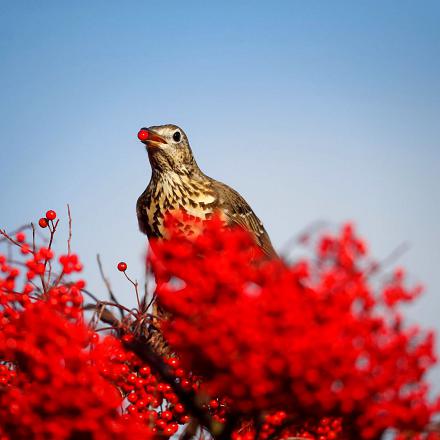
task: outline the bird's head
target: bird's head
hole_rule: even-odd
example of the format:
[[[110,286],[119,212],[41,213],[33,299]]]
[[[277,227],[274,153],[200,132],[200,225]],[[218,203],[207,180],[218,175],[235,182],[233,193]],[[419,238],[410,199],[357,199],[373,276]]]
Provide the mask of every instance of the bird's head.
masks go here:
[[[138,134],[138,139],[146,145],[147,150],[151,166],[154,171],[162,172],[171,171],[178,173],[190,173],[198,168],[192,153],[187,136],[181,128],[175,125],[168,124],[160,126],[152,126],[148,128],[142,128]]]

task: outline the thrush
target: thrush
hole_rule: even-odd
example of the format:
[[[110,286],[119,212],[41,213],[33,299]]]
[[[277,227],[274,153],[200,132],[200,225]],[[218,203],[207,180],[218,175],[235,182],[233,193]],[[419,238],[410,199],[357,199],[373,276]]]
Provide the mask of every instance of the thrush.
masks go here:
[[[209,218],[215,213],[219,213],[226,223],[231,226],[236,225],[248,231],[253,237],[256,243],[268,257],[277,257],[269,237],[262,223],[242,196],[229,186],[206,175],[199,168],[194,157],[186,134],[181,128],[175,125],[164,125],[143,128],[138,132],[138,137],[146,146],[152,170],[151,179],[146,189],[139,198],[137,202],[137,216],[140,230],[150,238],[163,238],[165,234],[164,220],[167,211],[182,210],[190,215],[203,220]]]

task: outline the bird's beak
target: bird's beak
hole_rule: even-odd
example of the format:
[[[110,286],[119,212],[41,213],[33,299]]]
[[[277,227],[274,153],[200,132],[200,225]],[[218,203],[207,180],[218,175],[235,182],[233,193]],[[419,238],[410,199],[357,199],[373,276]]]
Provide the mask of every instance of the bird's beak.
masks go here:
[[[148,147],[158,147],[160,148],[162,144],[166,144],[167,142],[166,140],[151,130],[146,128],[141,128],[141,129],[138,133],[138,139]]]

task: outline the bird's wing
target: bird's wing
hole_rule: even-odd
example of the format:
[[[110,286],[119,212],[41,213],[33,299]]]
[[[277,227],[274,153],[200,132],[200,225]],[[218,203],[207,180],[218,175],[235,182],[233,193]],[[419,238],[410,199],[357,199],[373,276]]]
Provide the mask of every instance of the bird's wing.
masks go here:
[[[136,210],[138,221],[139,228],[141,232],[149,236],[153,236],[153,231],[149,223],[148,213],[148,209],[150,205],[152,196],[150,186],[148,186],[138,199],[136,206]]]
[[[219,207],[226,217],[229,224],[235,224],[250,232],[254,237],[257,243],[268,257],[277,258],[278,256],[262,223],[242,196],[236,191],[225,184],[212,179],[213,187],[218,199]]]

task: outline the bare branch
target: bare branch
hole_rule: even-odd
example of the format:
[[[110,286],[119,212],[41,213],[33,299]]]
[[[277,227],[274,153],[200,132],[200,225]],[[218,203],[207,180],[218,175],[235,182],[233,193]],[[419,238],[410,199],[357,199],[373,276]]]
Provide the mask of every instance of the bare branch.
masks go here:
[[[89,291],[85,289],[82,289],[80,290],[91,298],[97,303],[100,301],[96,296]]]
[[[123,272],[128,281],[134,286],[136,295],[137,303],[139,311],[143,310],[142,309],[142,307],[140,299],[137,280],[135,281],[134,281],[127,275],[125,271]]]
[[[384,258],[381,262],[373,264],[370,269],[366,271],[366,275],[372,275],[382,270],[387,266],[395,262],[400,258],[409,250],[410,246],[408,242],[403,242],[394,249],[389,255]]]
[[[4,236],[2,237],[4,238],[0,239],[2,241],[7,241],[10,243],[11,243],[20,248],[22,247],[22,244],[15,240],[11,235],[15,235],[12,232],[10,236],[8,233],[6,233],[6,230],[0,229],[0,235]]]
[[[26,224],[28,225],[24,225],[19,228],[16,229],[8,234],[11,236],[15,235],[18,233],[31,228],[31,224]],[[5,235],[4,236],[3,238],[0,238],[0,243],[4,241],[9,240],[10,242],[10,237],[3,234],[4,231],[5,233],[5,230],[0,230],[1,235]],[[18,244],[17,243],[13,241],[14,244]]]
[[[288,240],[282,247],[280,253],[279,253],[281,257],[286,258],[294,246],[298,243],[305,241],[310,236],[326,226],[328,222],[321,220],[316,220],[309,225],[297,234]]]
[[[36,242],[35,237],[36,231],[35,226],[32,222],[31,224],[32,230],[32,247],[33,253],[35,253],[36,247]]]
[[[84,310],[93,310],[97,315],[97,319],[103,322],[112,326],[112,328],[121,328],[121,323],[110,310],[106,308],[104,304],[97,304],[88,304],[83,307]]]
[[[111,300],[116,304],[120,304],[113,292],[111,285],[108,279],[105,275],[102,264],[101,259],[99,254],[97,254],[97,261],[100,274],[108,292],[108,294]],[[119,312],[122,320],[124,317],[124,313],[122,308],[119,308]]]
[[[72,254],[71,253],[71,248],[72,230],[72,219],[71,215],[70,206],[71,205],[67,204],[68,218],[68,224],[69,232],[67,244],[68,246],[68,255]]]

